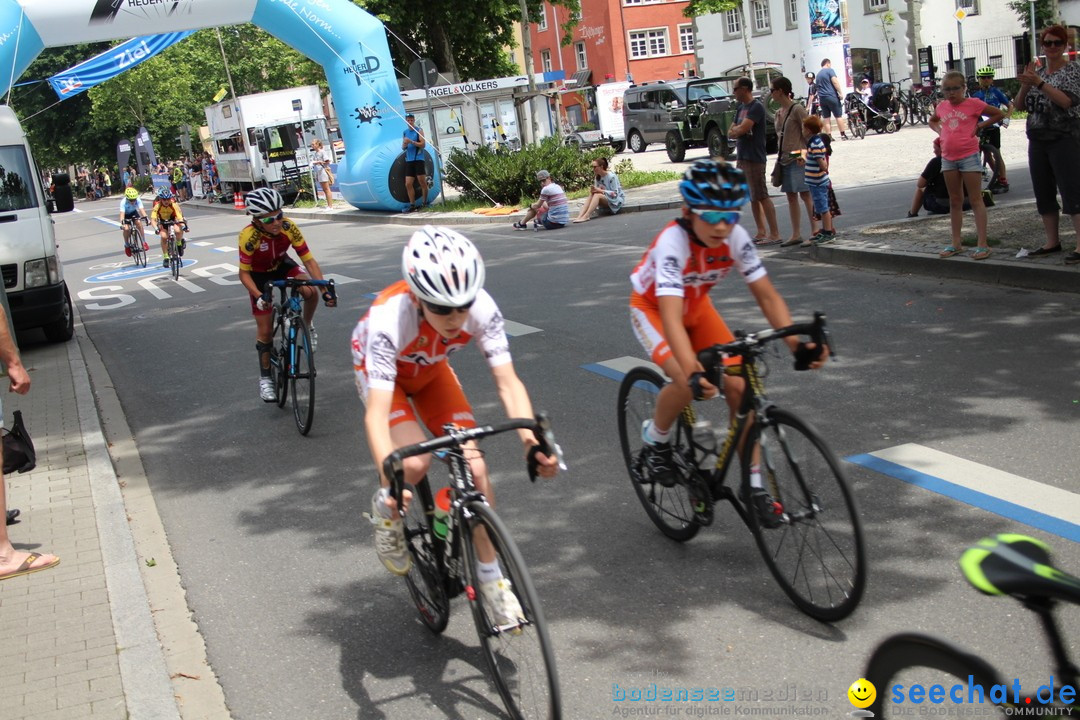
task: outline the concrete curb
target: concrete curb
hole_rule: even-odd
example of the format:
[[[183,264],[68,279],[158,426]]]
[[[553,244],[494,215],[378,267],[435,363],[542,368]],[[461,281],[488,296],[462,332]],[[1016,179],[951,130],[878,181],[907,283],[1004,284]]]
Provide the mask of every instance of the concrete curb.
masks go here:
[[[89,341],[76,314],[78,343],[68,343],[68,357],[74,381],[79,420],[96,516],[107,590],[116,638],[118,661],[129,716],[135,718],[180,719],[162,650],[151,614],[145,587],[139,572],[139,561],[127,519],[126,510],[98,417],[82,352],[82,344]]]

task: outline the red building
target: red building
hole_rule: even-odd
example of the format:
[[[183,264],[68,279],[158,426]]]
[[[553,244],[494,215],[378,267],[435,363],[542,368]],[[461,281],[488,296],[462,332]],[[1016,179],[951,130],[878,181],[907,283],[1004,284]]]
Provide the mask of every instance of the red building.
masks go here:
[[[567,46],[560,46],[561,26],[568,20],[569,11],[564,7],[543,2],[543,16],[529,26],[535,72],[564,70],[567,79],[566,90],[561,97],[562,115],[574,127],[591,120],[588,101],[573,89],[611,82],[628,80],[636,83],[674,79],[695,69],[693,20],[683,15],[688,0],[581,0],[581,16],[573,32],[573,42]]]

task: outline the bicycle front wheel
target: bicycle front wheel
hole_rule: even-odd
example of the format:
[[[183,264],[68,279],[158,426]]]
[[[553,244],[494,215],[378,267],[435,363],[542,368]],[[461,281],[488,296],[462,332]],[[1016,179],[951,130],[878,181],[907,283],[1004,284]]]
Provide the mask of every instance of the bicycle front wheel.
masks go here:
[[[641,453],[644,446],[641,433],[643,423],[654,417],[657,395],[666,382],[658,372],[646,367],[638,367],[629,371],[622,381],[618,396],[618,427],[624,460],[634,489],[647,514],[661,532],[670,538],[682,542],[693,538],[701,527],[694,519],[693,505],[687,486],[681,482],[669,488],[648,479],[643,471]],[[672,431],[671,439],[673,456],[683,453],[688,430],[680,417]]]
[[[875,718],[898,718],[912,715],[914,706],[905,692],[915,684],[929,689],[938,684],[945,690],[944,701],[950,702],[949,689],[958,685],[964,688],[961,697],[967,702],[969,677],[972,685],[980,685],[987,694],[993,686],[1002,684],[996,671],[985,661],[952,645],[926,635],[907,633],[889,637],[875,650],[868,663],[864,676],[876,688],[876,699],[867,709],[874,713]],[[994,717],[1005,717],[1005,711],[988,701],[977,706]],[[894,687],[907,702],[898,704]],[[948,705],[939,707],[943,711],[948,710]]]
[[[145,268],[147,264],[146,252],[143,248],[144,240],[144,232],[140,223],[136,222],[133,226],[132,230],[131,239],[133,243],[132,254],[133,259],[136,265]]]
[[[289,378],[291,388],[294,417],[299,431],[303,436],[309,433],[313,422],[315,406],[315,382],[316,372],[313,353],[311,348],[309,331],[306,322],[298,318],[294,323],[295,334],[293,340],[294,353],[292,357]]]
[[[467,519],[465,533],[461,539],[465,552],[468,597],[482,647],[490,668],[495,685],[510,716],[518,720],[553,720],[561,718],[561,699],[554,656],[546,625],[534,587],[521,555],[502,522],[486,502],[473,501],[467,504],[463,514]],[[493,608],[481,591],[477,576],[479,557],[475,541],[477,532],[484,533],[494,548],[496,559],[522,611],[516,623],[500,625]]]
[[[429,481],[425,478],[413,488],[414,496],[403,519],[407,547],[412,559],[411,567],[405,578],[408,589],[422,621],[433,633],[440,634],[446,629],[450,613],[449,600],[445,587],[442,552],[443,542],[437,542],[427,519],[434,507]]]
[[[855,503],[838,460],[816,431],[791,413],[773,407],[766,417],[756,422],[752,428],[754,443],[747,443],[744,453],[751,453],[755,444],[760,446],[760,469],[764,488],[779,506],[779,521],[766,524],[752,506],[748,510],[751,529],[763,558],[782,589],[804,613],[821,621],[834,621],[844,618],[854,610],[863,595],[867,573],[862,531]],[[747,457],[743,463],[744,483],[749,483],[749,463]]]
[[[169,257],[171,273],[174,280],[178,280],[180,275],[180,270],[182,266],[182,261],[178,253],[175,240],[171,240],[169,244]]]
[[[275,329],[275,335],[273,339],[273,355],[271,359],[271,375],[274,381],[274,385],[277,398],[277,404],[279,408],[284,408],[287,400],[288,390],[289,360],[289,344],[288,340],[289,328],[289,321],[280,318],[281,310],[279,306],[274,306],[272,312],[272,325]]]

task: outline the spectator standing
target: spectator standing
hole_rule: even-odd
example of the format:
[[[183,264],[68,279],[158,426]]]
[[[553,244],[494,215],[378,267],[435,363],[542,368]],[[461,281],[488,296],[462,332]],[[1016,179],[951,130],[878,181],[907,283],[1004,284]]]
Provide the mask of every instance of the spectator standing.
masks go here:
[[[808,115],[806,108],[794,101],[791,82],[785,77],[774,78],[771,84],[772,97],[780,106],[775,118],[779,139],[778,160],[783,168],[782,192],[786,193],[792,230],[790,238],[782,243],[783,248],[798,245],[804,241],[801,235],[800,200],[804,206],[810,223],[810,237],[818,234],[817,222],[814,217],[810,189],[805,180],[805,167],[796,160],[804,154],[806,145],[802,130],[804,121]]]
[[[821,111],[816,88],[816,75],[812,72],[806,72],[804,78],[807,82],[806,97],[806,106],[809,114],[820,115]]]
[[[823,128],[825,132],[831,134],[831,126],[830,117],[835,117],[843,140],[848,140],[846,119],[842,111],[841,98],[843,94],[843,88],[835,72],[832,68],[830,59],[826,58],[821,63],[821,69],[817,74],[815,80],[815,87],[821,108],[821,115],[823,119]]]
[[[328,210],[333,208],[330,186],[331,185],[329,173],[330,160],[321,140],[317,138],[312,141],[311,148],[313,154],[311,162],[315,169],[315,181],[321,188]],[[411,186],[408,175],[405,181],[410,189],[410,207],[412,207],[412,199]],[[408,149],[405,154],[408,156]]]
[[[750,191],[751,207],[757,229],[753,242],[757,245],[771,245],[781,242],[774,205],[770,197],[766,183],[766,145],[765,108],[761,101],[753,96],[753,81],[747,77],[740,77],[734,83],[734,97],[740,103],[728,136],[737,140],[737,167],[744,172]],[[766,223],[769,231],[766,236]]]
[[[8,517],[5,482],[2,475],[2,444],[0,444],[0,512],[5,520],[0,526],[0,581],[51,568],[59,564],[60,559],[54,555],[34,552],[28,553],[15,550],[10,539],[6,521]],[[28,373],[22,364],[17,348],[11,334],[9,323],[4,308],[0,304],[0,358],[6,367],[9,380],[9,393],[26,394],[30,388],[31,380]],[[2,403],[0,403],[0,419],[2,419]]]
[[[802,243],[803,246],[824,244],[833,241],[836,236],[830,204],[829,192],[831,188],[831,179],[829,173],[829,157],[831,153],[831,146],[827,136],[822,134],[823,124],[821,119],[815,116],[809,116],[803,122],[803,134],[808,148],[798,162],[804,164],[805,178],[812,195],[814,210],[821,218],[822,228],[814,237]]]
[[[1001,110],[975,98],[966,98],[966,78],[960,71],[950,71],[942,78],[942,88],[945,98],[936,108],[929,121],[930,128],[941,136],[942,170],[949,193],[951,225],[951,244],[938,253],[940,257],[947,258],[963,252],[961,234],[965,191],[975,218],[978,246],[971,257],[976,260],[988,259],[991,255],[987,238],[987,220],[986,207],[981,193],[982,167],[978,135],[978,130],[1001,120],[1003,116]]]
[[[1036,62],[1029,64],[1019,76],[1020,88],[1015,103],[1028,111],[1027,125],[1029,169],[1038,212],[1042,219],[1047,240],[1043,246],[1029,253],[1029,257],[1036,257],[1061,251],[1059,224],[1061,211],[1071,217],[1077,240],[1077,248],[1063,259],[1066,265],[1080,264],[1080,144],[1080,64],[1068,61],[1068,32],[1060,24],[1043,29],[1040,37],[1046,60],[1045,66]],[[1060,191],[1061,205],[1056,201]]]
[[[428,187],[426,173],[426,139],[421,131],[415,125],[415,116],[410,112],[405,117],[408,127],[403,133],[402,148],[405,152],[405,184],[409,199],[409,206],[402,211],[407,213],[427,205]],[[414,187],[414,180],[420,191],[419,204],[416,204],[416,191]]]
[[[535,231],[542,228],[547,230],[563,228],[570,221],[568,200],[562,187],[555,183],[547,170],[539,170],[536,175],[536,179],[541,185],[541,192],[539,200],[530,206],[523,221],[513,223],[513,227],[518,230],[526,230],[529,222],[536,218],[533,226]]]
[[[613,215],[620,211],[625,201],[625,195],[620,182],[616,174],[609,170],[609,160],[605,157],[601,156],[594,159],[591,164],[595,177],[594,185],[590,189],[590,194],[578,217],[573,220],[574,223],[588,222],[593,212],[598,210]]]

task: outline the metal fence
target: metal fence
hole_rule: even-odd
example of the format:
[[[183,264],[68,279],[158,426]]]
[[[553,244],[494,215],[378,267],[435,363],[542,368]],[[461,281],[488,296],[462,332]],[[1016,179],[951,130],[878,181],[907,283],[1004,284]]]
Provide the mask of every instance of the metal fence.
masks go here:
[[[1024,50],[1024,37],[1019,35],[971,40],[965,39],[963,48],[964,54],[964,66],[962,70],[966,76],[972,76],[978,68],[988,65],[996,70],[995,79],[1015,78],[1022,66],[1029,52]],[[933,57],[937,70],[938,79],[946,71],[955,69],[960,70],[960,49],[956,42],[932,47]]]

